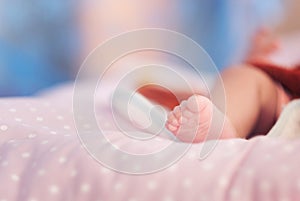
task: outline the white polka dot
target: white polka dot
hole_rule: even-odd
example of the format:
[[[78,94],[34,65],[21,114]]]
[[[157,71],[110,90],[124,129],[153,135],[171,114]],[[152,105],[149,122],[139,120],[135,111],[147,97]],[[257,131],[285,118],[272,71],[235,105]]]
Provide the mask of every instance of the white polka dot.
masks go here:
[[[266,181],[262,181],[259,186],[260,190],[264,192],[266,192],[270,190],[271,186],[270,182]]]
[[[59,163],[61,163],[62,164],[66,162],[66,158],[64,157],[60,157],[59,159]]]
[[[272,157],[272,155],[268,153],[266,155],[265,153],[265,158],[266,160],[270,160]]]
[[[29,158],[31,154],[29,152],[25,152],[21,154],[22,158]]]
[[[18,179],[20,179],[18,175],[14,174],[12,174],[11,177],[12,180],[16,182],[20,180]]]
[[[90,191],[90,185],[88,184],[82,184],[80,188],[81,190],[81,192],[86,193]]]
[[[71,129],[69,125],[65,125],[64,128],[66,130],[70,130]]]
[[[102,169],[101,167],[101,172],[102,174],[106,174],[110,173],[109,169],[103,167]]]
[[[45,140],[40,143],[43,145],[48,144],[50,142],[47,140]]]
[[[73,177],[77,176],[77,174],[78,174],[76,170],[72,170],[70,173],[70,176]]]
[[[156,137],[154,140],[158,142],[162,142],[164,140],[160,137]]]
[[[40,122],[44,121],[44,118],[39,116],[39,117],[36,118],[37,121]]]
[[[49,192],[54,195],[58,194],[59,192],[59,190],[58,186],[54,185],[53,185],[49,187]]]
[[[85,150],[86,148],[86,146],[82,144],[80,146],[81,149]]]
[[[37,175],[41,176],[45,175],[46,171],[44,169],[40,169],[39,171],[38,169]]]
[[[278,140],[269,140],[268,144],[274,146],[278,146]]]
[[[8,201],[5,199],[0,199],[0,201]]]
[[[149,190],[155,190],[157,187],[157,183],[155,181],[151,181],[147,183],[147,186]]]
[[[33,126],[27,123],[21,123],[20,125],[26,128],[32,127]]]
[[[49,102],[45,102],[42,104],[46,107],[49,107],[51,104]]]
[[[213,199],[209,198],[207,198],[209,197],[205,195],[201,195],[199,198],[199,201],[208,201]]]
[[[234,198],[238,197],[240,194],[240,190],[236,188],[232,188],[230,192],[230,196]]]
[[[57,149],[57,147],[52,147],[50,150],[50,152],[55,152]]]
[[[11,140],[9,140],[8,143],[11,144],[15,143],[17,141],[13,139]]]
[[[254,175],[254,170],[250,168],[246,169],[245,170],[245,175],[246,175],[250,177]]]
[[[90,129],[91,127],[91,125],[89,124],[85,124],[82,126],[86,129]]]
[[[137,164],[133,166],[133,171],[138,172],[141,170],[141,166]]]
[[[17,122],[21,122],[24,121],[20,118],[15,118],[15,121]]]
[[[50,131],[50,134],[55,135],[57,135],[57,132],[55,131]]]
[[[294,149],[293,145],[289,144],[287,145],[285,145],[283,149],[285,152],[289,153],[293,151]]]
[[[118,191],[122,190],[123,186],[123,184],[121,183],[117,183],[114,185],[114,189],[117,191]]]
[[[162,200],[165,201],[174,201],[174,199],[169,196],[167,197],[166,197]]]
[[[207,162],[203,162],[202,167],[203,170],[208,171],[209,171],[213,169],[213,165],[211,163]]]
[[[219,180],[219,186],[222,187],[226,187],[227,186],[229,182],[227,178],[225,177],[221,177]]]
[[[292,200],[287,197],[283,197],[278,200],[280,201],[290,201]]]
[[[135,198],[129,198],[128,201],[139,201]]]
[[[58,120],[63,120],[64,118],[64,117],[60,115],[56,117]]]
[[[110,123],[108,122],[104,122],[103,124],[104,128],[109,128],[110,127]]]
[[[38,201],[38,200],[34,198],[30,198],[29,201]]]
[[[190,151],[187,155],[188,158],[191,159],[197,159],[197,153],[195,152]]]
[[[6,167],[8,165],[8,161],[3,161],[1,164],[2,167]]]
[[[28,109],[32,112],[36,112],[38,110],[36,108],[32,107]]]
[[[17,110],[15,108],[11,108],[10,107],[9,112],[15,113]]]
[[[285,173],[289,172],[290,168],[288,165],[282,165],[281,167],[281,171]]]
[[[183,187],[188,188],[190,188],[192,184],[192,183],[191,179],[187,178],[185,179],[184,179],[183,183]]]
[[[0,128],[1,131],[7,131],[8,130],[8,126],[6,125],[1,125]]]
[[[176,172],[178,168],[178,166],[174,164],[175,165],[173,165],[167,169],[171,172]]]
[[[36,134],[30,134],[29,133],[28,138],[35,138],[36,136]]]
[[[17,147],[21,144],[19,143],[15,142],[17,143],[13,143],[12,145],[13,147]]]
[[[300,180],[299,178],[296,184],[298,190],[300,191]]]
[[[121,156],[121,160],[124,161],[125,161],[130,157],[128,155],[124,154]]]
[[[122,149],[118,146],[120,145],[114,145],[110,147],[111,151],[113,152],[119,150],[120,150]]]
[[[71,137],[71,135],[69,134],[65,134],[64,137]]]

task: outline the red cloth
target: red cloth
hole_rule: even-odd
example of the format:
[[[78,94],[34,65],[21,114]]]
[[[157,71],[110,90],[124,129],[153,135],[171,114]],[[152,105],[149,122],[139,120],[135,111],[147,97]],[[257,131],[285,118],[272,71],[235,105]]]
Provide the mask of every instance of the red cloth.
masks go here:
[[[249,62],[249,63],[258,68],[262,70],[266,73],[274,80],[278,82],[291,94],[293,98],[300,98],[300,65],[297,66],[293,68],[286,68],[282,66],[278,66],[278,65],[267,62],[257,61],[251,61],[253,62]]]
[[[151,100],[157,103],[170,109],[171,110],[173,110],[175,106],[179,105],[181,101],[186,99],[193,95],[193,94],[181,92],[175,92],[175,94],[173,93],[169,90],[163,87],[156,85],[155,85],[149,84],[151,85],[146,85],[138,89],[138,92],[150,100]]]

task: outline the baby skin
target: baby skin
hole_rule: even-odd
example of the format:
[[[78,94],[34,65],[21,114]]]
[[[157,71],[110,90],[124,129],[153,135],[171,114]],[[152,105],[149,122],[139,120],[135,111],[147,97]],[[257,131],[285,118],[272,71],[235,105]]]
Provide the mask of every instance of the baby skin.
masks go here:
[[[247,64],[240,64],[228,68],[221,72],[222,83],[216,83],[211,92],[212,97],[219,97],[223,89],[225,89],[226,104],[225,102],[226,112],[218,110],[223,104],[220,102],[212,102],[209,98],[199,95],[193,95],[170,112],[166,124],[166,128],[172,132],[179,140],[186,142],[191,142],[196,143],[211,139],[222,139],[239,137],[240,138],[248,138],[258,134],[265,134],[269,131],[276,121],[281,111],[282,107],[290,101],[290,97],[279,84],[275,82],[265,73],[259,69]],[[279,48],[278,43],[267,31],[262,29],[253,40],[254,46],[250,51],[248,61],[255,60],[266,60],[271,52]]]
[[[274,124],[283,106],[290,101],[288,96],[279,85],[275,82],[265,73],[259,69],[247,64],[242,64],[237,66],[228,68],[221,73],[223,84],[217,82],[212,91],[213,97],[218,97],[220,91],[225,87],[226,107],[226,113],[218,109],[222,103],[214,103],[207,97],[199,95],[193,95],[178,106],[169,114],[166,124],[166,128],[170,131],[180,140],[184,142],[191,142],[196,143],[211,139],[222,139],[239,137],[242,138],[247,138],[257,134],[266,134]]]
[[[175,107],[173,111],[169,113],[167,122],[166,127],[180,140],[184,142],[191,142],[196,143],[201,142],[207,139],[219,137],[223,139],[236,137],[236,131],[227,118],[207,97],[199,95],[192,95],[188,100],[182,101],[180,105]],[[209,134],[210,125],[219,128],[219,136],[212,136],[213,133]],[[215,132],[217,130],[212,130]]]

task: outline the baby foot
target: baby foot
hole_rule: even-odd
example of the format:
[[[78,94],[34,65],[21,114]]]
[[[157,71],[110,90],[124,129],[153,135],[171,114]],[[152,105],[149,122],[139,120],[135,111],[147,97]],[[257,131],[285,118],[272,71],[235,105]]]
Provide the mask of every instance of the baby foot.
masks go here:
[[[191,142],[195,143],[204,141],[208,134],[212,120],[213,114],[219,116],[214,120],[222,120],[226,119],[222,132],[221,138],[235,137],[235,131],[223,113],[218,110],[209,99],[203,96],[197,95],[192,95],[187,101],[183,101],[180,105],[175,107],[173,111],[168,115],[168,119],[166,123],[166,128],[172,132],[178,139],[184,142]],[[224,121],[220,122],[223,123]]]

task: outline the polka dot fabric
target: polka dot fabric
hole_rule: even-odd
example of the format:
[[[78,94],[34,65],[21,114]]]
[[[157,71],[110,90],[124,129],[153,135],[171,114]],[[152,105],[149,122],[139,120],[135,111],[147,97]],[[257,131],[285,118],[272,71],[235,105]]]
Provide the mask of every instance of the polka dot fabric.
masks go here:
[[[75,129],[72,110],[72,87],[65,86],[34,98],[0,99],[0,201],[87,201],[125,201],[182,201],[186,200],[209,201],[215,201],[286,200],[300,200],[300,162],[299,158],[300,148],[300,140],[290,141],[276,138],[258,137],[248,140],[236,139],[220,141],[212,152],[207,158],[200,160],[199,155],[204,144],[196,144],[192,146],[182,159],[170,167],[157,173],[138,176],[123,174],[107,169],[93,159],[81,145]],[[129,145],[142,153],[146,150],[155,147],[160,147],[170,142],[167,138],[158,140],[151,140],[141,146],[137,143]],[[119,131],[115,130],[108,118],[102,118],[110,132],[117,135]],[[122,149],[128,146],[125,140],[121,140],[116,137],[111,139]],[[96,112],[110,116],[109,111],[106,107]]]

